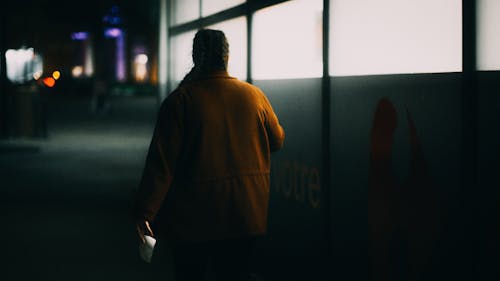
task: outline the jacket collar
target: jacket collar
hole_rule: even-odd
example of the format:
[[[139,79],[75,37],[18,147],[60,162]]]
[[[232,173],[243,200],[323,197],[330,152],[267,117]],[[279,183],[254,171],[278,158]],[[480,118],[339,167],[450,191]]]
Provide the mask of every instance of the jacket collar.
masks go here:
[[[200,78],[211,78],[226,77],[230,77],[227,71],[228,70],[213,70],[215,71],[206,72],[208,73],[203,73]]]
[[[214,71],[210,71],[199,74],[200,75],[196,77],[191,80],[187,81],[186,80],[186,84],[196,83],[196,81],[200,81],[210,79],[219,78],[223,78],[236,79],[233,77],[229,76],[227,70],[212,70]],[[182,83],[178,86],[181,86],[185,83],[180,82]]]

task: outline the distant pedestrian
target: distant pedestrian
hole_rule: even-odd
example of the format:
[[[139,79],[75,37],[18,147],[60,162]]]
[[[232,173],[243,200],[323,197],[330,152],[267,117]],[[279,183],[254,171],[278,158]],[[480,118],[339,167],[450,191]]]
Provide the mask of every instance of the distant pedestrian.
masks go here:
[[[224,33],[218,30],[202,29],[194,37],[192,55],[194,66],[179,85],[162,103],[146,161],[137,197],[136,211],[139,236],[143,241],[145,233],[151,235],[162,233],[172,245],[176,280],[203,280],[209,264],[218,280],[249,280],[249,260],[257,236],[266,234],[270,179],[270,154],[283,146],[284,132],[265,94],[257,87],[229,76],[227,69],[229,47]]]
[[[108,82],[105,78],[100,75],[97,75],[94,81],[92,91],[91,108],[91,112],[98,114],[102,113],[106,113],[109,107],[108,101],[109,91],[109,87]]]

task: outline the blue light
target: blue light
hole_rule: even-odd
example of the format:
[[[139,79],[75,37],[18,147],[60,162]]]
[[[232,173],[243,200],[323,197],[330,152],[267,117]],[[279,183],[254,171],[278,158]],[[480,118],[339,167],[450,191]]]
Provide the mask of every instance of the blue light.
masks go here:
[[[104,36],[107,38],[117,38],[121,36],[122,34],[122,30],[118,28],[106,28],[104,32]]]
[[[103,22],[112,25],[119,25],[122,23],[122,19],[120,15],[120,10],[118,6],[113,6],[111,9],[110,13],[106,14],[103,18]]]
[[[118,6],[114,6],[111,8],[111,12],[114,14],[118,14],[119,12],[119,7]]]
[[[84,40],[88,39],[89,35],[89,33],[87,32],[75,32],[71,34],[72,41],[73,40]]]

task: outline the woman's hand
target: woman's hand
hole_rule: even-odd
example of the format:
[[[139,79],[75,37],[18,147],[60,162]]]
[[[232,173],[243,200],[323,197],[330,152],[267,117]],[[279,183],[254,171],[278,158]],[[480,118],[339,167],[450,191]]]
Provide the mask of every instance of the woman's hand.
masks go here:
[[[154,237],[154,235],[149,223],[147,220],[141,220],[136,223],[136,227],[139,237],[143,244],[144,243],[146,242],[144,236],[147,235],[153,237]]]

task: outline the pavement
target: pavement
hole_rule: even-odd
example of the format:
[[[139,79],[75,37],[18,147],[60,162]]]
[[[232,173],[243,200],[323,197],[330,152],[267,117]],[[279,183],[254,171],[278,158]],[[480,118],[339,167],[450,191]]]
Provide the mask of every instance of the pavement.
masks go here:
[[[0,204],[2,253],[0,260],[0,280],[6,281],[29,280],[37,281],[78,280],[146,280],[154,278],[155,273],[168,277],[168,261],[159,259],[156,267],[143,263],[138,256],[136,234],[131,214],[131,204],[140,178],[158,107],[156,97],[113,97],[105,113],[92,113],[90,99],[85,96],[50,96],[48,104],[48,124],[49,134],[47,139],[9,139],[0,141]]]

